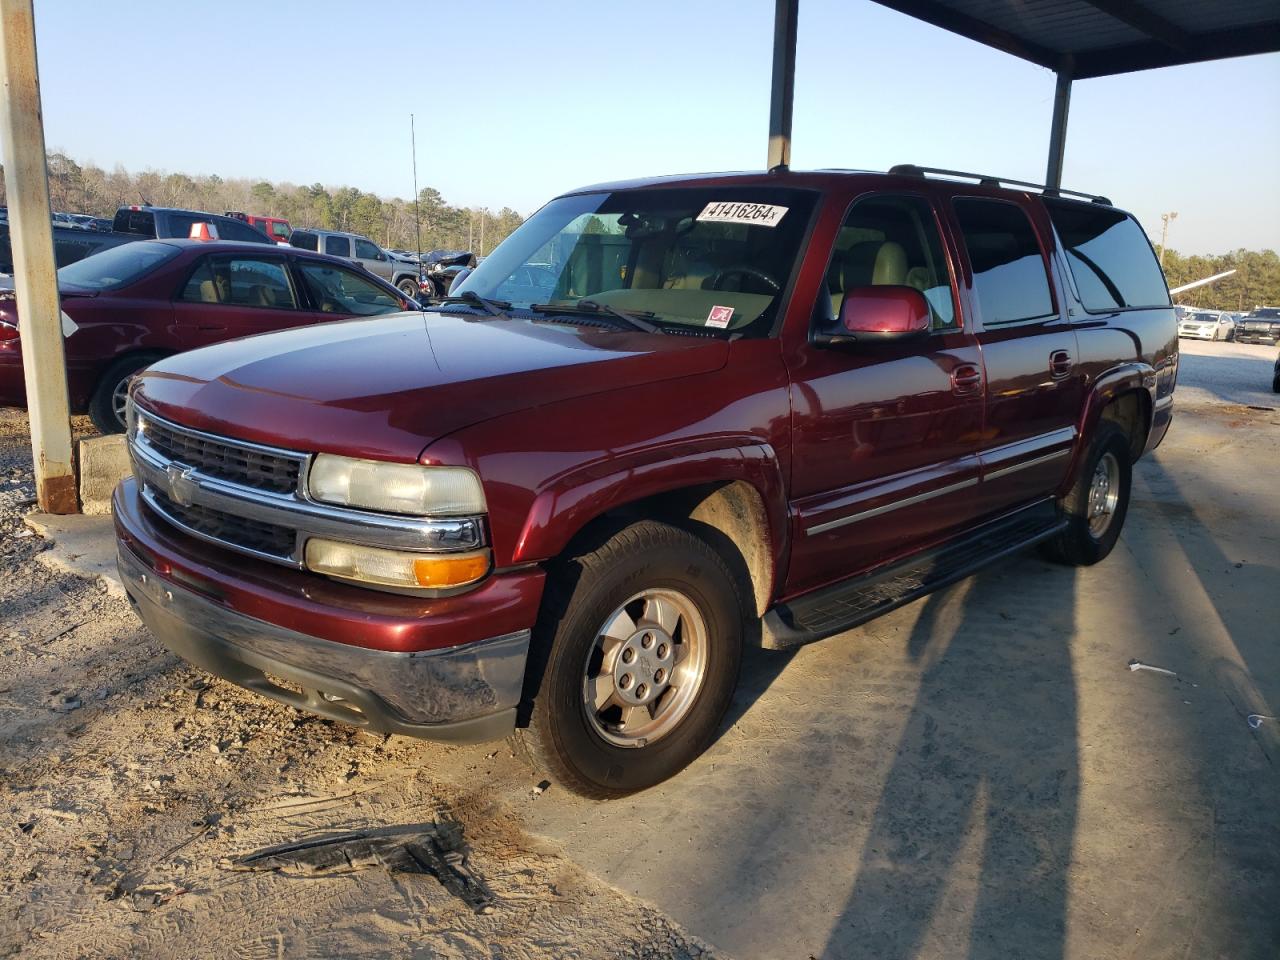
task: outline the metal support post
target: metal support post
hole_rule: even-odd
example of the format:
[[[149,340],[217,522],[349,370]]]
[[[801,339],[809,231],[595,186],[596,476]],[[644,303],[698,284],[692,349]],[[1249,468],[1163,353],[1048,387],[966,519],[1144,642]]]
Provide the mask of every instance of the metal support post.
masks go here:
[[[1059,72],[1057,76],[1051,128],[1046,178],[1046,185],[1051,188],[1060,188],[1061,184],[1072,81],[1069,75]]]
[[[40,98],[32,0],[0,0],[0,73],[3,77],[3,95],[0,99],[0,134],[4,141],[3,153],[17,304],[21,328],[21,344],[38,504],[45,513],[66,514],[78,512],[69,416],[69,406],[60,305],[53,245],[45,145]]]
[[[776,0],[772,79],[767,169],[786,168],[790,165],[792,124],[797,37],[798,0]]]

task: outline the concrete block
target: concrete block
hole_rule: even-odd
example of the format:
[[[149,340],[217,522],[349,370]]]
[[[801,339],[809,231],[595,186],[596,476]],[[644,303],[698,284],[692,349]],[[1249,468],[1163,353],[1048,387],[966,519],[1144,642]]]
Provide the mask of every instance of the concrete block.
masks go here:
[[[116,567],[116,547],[113,520],[108,516],[58,515],[31,513],[24,517],[25,523],[43,537],[52,542],[50,548],[37,554],[37,561],[55,570],[91,578],[98,577],[106,584],[109,593],[124,599],[126,595]]]
[[[111,497],[115,487],[120,481],[131,473],[131,469],[125,435],[118,434],[86,439],[79,442],[79,488],[82,512],[88,515],[105,515],[110,513]]]

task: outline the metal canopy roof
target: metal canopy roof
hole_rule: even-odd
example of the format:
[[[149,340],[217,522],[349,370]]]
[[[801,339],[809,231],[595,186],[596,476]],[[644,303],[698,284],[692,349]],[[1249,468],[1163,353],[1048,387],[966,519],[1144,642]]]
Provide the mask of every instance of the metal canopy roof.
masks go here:
[[[1280,51],[1280,0],[1012,0],[875,0],[884,6],[1053,70],[1073,80],[1106,76],[1153,68]]]

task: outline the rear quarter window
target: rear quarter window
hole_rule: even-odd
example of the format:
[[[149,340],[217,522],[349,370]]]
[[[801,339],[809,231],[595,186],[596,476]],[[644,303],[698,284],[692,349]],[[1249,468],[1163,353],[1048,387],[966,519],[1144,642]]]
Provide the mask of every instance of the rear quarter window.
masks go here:
[[[1141,307],[1169,306],[1170,300],[1166,283],[1151,245],[1142,229],[1130,215],[1098,205],[1046,199],[1045,205],[1059,237],[1082,304],[1089,312]]]

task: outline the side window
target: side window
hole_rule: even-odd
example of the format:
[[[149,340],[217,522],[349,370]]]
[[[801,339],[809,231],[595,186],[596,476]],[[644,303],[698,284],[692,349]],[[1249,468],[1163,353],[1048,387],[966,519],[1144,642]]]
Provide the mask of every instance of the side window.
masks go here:
[[[301,249],[309,250],[314,252],[318,250],[318,235],[305,231],[298,230],[289,235],[290,244]]]
[[[1083,306],[1090,311],[1102,311],[1130,307],[1168,306],[1170,301],[1165,281],[1150,243],[1135,219],[1122,212],[1093,204],[1056,200],[1044,200],[1045,204],[1061,242]]]
[[[859,287],[883,285],[901,285],[913,287],[923,293],[931,308],[933,328],[939,331],[958,328],[949,273],[933,211],[927,199],[915,196],[875,195],[857,201],[850,210],[838,234],[827,276],[827,290],[831,299],[832,317],[838,317],[846,291]]]
[[[403,310],[400,300],[378,284],[351,271],[326,264],[302,261],[297,264],[315,309],[338,316],[370,316]]]
[[[205,257],[189,279],[179,297],[183,301],[264,308],[297,309],[297,301],[283,261],[254,259],[241,257]]]
[[[351,254],[349,241],[347,237],[329,235],[324,238],[324,253],[335,256],[346,258],[350,258]]]
[[[990,326],[1044,319],[1055,315],[1043,252],[1030,222],[1022,209],[1015,204],[1006,201],[974,198],[957,198],[954,205],[973,272],[974,291],[983,323]]]
[[[359,238],[354,238],[355,250],[356,258],[377,260],[379,251],[374,244],[367,240]]]

